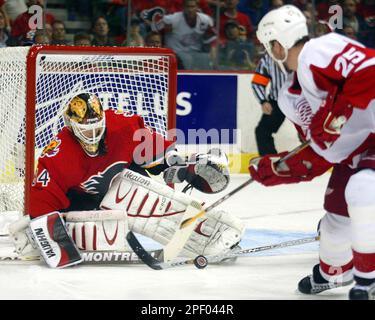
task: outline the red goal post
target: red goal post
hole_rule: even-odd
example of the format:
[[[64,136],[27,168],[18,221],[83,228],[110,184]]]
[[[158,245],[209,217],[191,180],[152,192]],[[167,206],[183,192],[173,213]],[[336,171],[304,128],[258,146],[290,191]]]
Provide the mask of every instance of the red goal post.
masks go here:
[[[173,51],[163,48],[94,47],[58,46],[37,45],[29,47],[0,48],[0,122],[0,154],[0,211],[18,211],[27,214],[29,207],[31,185],[33,181],[36,161],[41,152],[64,125],[62,117],[62,111],[66,104],[74,95],[84,92],[91,92],[98,95],[105,109],[119,109],[141,115],[147,124],[166,137],[168,130],[176,127],[176,108],[177,64]]]

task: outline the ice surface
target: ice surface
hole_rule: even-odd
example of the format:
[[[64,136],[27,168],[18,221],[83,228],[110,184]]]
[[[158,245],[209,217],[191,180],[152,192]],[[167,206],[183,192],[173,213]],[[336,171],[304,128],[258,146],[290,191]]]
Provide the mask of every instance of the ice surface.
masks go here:
[[[297,282],[309,273],[318,260],[318,242],[300,246],[261,252],[238,260],[235,264],[223,265],[210,265],[205,269],[201,270],[188,266],[159,271],[154,271],[143,265],[103,266],[83,265],[71,268],[56,270],[47,268],[42,262],[0,262],[0,299],[176,299],[330,299],[347,299],[348,288],[340,288],[314,296],[308,296],[296,293]],[[255,182],[222,204],[220,208],[234,213],[246,221],[247,229],[241,244],[242,248],[255,247],[308,237],[315,235],[318,222],[324,213],[322,206],[328,173],[310,182],[293,185],[265,188]],[[248,175],[234,175],[226,192],[248,179]],[[206,200],[208,205],[224,194],[210,195],[194,192],[195,196]],[[0,236],[0,248],[4,248],[7,239]],[[143,243],[150,247],[155,247],[154,243],[143,238]]]

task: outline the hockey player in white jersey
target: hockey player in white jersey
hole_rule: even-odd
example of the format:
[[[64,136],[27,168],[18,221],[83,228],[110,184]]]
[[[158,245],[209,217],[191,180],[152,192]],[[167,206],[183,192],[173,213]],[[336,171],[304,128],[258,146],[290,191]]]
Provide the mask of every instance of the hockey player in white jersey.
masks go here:
[[[305,17],[300,10],[293,6],[287,5],[270,12],[263,17],[258,26],[257,36],[268,52],[281,66],[295,72],[282,89],[279,96],[279,104],[286,117],[294,123],[299,131],[311,145],[285,162],[286,166],[275,167],[274,163],[282,154],[267,156],[249,166],[249,170],[253,178],[265,185],[275,185],[308,181],[321,174],[333,165],[334,170],[327,190],[325,208],[327,212],[320,223],[320,260],[313,270],[313,274],[301,280],[298,287],[302,293],[313,294],[332,288],[349,284],[355,280],[355,286],[350,290],[349,298],[356,300],[375,299],[375,89],[375,51],[355,41],[335,33],[331,33],[309,41]],[[331,193],[335,194],[336,205],[327,199]]]

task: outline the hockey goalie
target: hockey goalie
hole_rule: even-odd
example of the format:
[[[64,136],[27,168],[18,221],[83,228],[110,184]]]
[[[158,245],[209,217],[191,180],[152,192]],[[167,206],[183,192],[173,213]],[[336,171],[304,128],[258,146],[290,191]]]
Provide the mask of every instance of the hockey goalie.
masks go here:
[[[21,259],[33,259],[41,255],[49,267],[66,267],[82,262],[81,250],[100,251],[127,251],[126,234],[130,230],[150,238],[165,246],[169,242],[179,226],[187,210],[199,212],[202,205],[200,201],[184,193],[170,188],[167,184],[186,182],[192,187],[204,193],[215,193],[224,190],[229,182],[228,160],[223,152],[209,152],[205,154],[195,154],[184,160],[179,156],[172,143],[145,125],[142,118],[136,115],[128,115],[110,110],[104,111],[98,97],[91,93],[82,93],[72,98],[64,109],[65,126],[56,137],[44,150],[38,161],[38,166],[32,186],[29,217],[25,217],[10,226],[10,233],[16,247],[16,251]],[[197,225],[184,246],[180,254],[185,257],[194,257],[198,255],[225,254],[239,243],[244,229],[243,222],[231,214],[221,211],[210,211]],[[162,173],[166,184],[157,181],[149,177],[148,173],[155,175]]]

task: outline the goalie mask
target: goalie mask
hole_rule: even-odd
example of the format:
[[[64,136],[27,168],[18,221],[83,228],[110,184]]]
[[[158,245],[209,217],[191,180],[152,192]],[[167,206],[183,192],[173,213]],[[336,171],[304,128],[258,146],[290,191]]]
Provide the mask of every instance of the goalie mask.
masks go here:
[[[72,131],[86,153],[90,156],[94,156],[98,155],[99,145],[104,136],[105,128],[105,115],[100,100],[96,95],[89,93],[84,93],[76,96],[71,99],[64,113],[64,119],[66,124]]]

